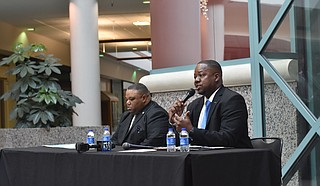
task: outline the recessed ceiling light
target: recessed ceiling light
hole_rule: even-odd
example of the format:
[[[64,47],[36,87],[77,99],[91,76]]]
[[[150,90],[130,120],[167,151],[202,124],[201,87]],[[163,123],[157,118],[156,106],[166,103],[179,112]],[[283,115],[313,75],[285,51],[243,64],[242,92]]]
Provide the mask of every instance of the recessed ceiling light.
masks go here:
[[[35,31],[35,28],[27,28],[27,31]]]
[[[137,21],[132,23],[135,25],[138,26],[146,26],[150,25],[150,22],[144,21]]]

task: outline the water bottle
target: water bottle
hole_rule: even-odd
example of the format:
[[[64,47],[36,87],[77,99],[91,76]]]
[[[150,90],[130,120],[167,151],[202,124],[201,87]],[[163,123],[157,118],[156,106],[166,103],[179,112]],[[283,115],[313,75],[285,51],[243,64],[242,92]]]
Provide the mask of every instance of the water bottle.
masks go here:
[[[102,151],[107,152],[105,151],[110,151],[112,150],[112,146],[110,138],[110,133],[108,128],[105,128],[104,131],[102,139],[103,144],[102,147]]]
[[[182,131],[180,133],[180,151],[183,152],[189,152],[190,148],[189,147],[189,135],[187,131],[186,132],[186,128],[182,128]]]
[[[172,128],[169,128],[168,132],[166,136],[167,148],[167,152],[176,152],[176,145],[175,147],[176,142],[175,133],[174,133]]]
[[[90,145],[94,145],[95,141],[94,143],[94,134],[93,130],[89,130],[88,134],[87,135],[87,143]]]

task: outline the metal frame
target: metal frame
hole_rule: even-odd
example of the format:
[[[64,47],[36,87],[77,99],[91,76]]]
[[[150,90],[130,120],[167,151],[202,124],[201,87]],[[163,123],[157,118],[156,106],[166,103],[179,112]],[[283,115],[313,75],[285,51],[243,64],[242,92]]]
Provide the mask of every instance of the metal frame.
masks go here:
[[[253,136],[265,136],[265,126],[264,93],[263,88],[264,84],[263,77],[263,68],[267,72],[296,108],[309,124],[311,128],[289,159],[284,165],[282,169],[282,174],[283,184],[286,185],[297,170],[303,159],[310,154],[311,149],[315,146],[314,141],[317,135],[320,135],[320,119],[317,119],[307,106],[302,101],[299,97],[290,87],[286,82],[277,72],[267,59],[261,54],[263,50],[271,40],[274,34],[293,4],[293,0],[286,0],[281,7],[263,37],[261,37],[260,28],[260,17],[259,10],[260,12],[259,0],[249,0],[248,5],[249,28],[250,38],[251,70],[252,84],[252,88],[253,118]]]

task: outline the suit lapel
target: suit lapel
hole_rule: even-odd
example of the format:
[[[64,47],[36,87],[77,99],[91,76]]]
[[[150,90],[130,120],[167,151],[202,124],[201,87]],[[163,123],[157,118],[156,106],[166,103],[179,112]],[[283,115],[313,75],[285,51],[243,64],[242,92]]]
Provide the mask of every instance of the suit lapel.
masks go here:
[[[131,121],[131,120],[133,116],[131,116],[131,118],[129,122],[128,122],[129,124],[127,126],[127,130],[126,134],[124,138],[127,138],[131,132],[132,130],[136,130],[134,129],[137,124],[142,122],[140,121],[143,117],[145,114],[145,112],[146,114],[153,105],[154,107],[154,103],[151,101],[143,110],[142,112],[137,114],[131,128],[129,130],[129,128]]]
[[[205,126],[208,126],[208,124],[210,121],[213,115],[213,113],[217,105],[221,99],[225,88],[223,87],[225,86],[221,86],[221,87],[218,91],[214,97],[213,101],[210,106],[210,110],[208,116],[207,125]]]
[[[125,118],[121,123],[123,126],[120,128],[118,129],[120,130],[119,133],[119,138],[118,136],[119,142],[120,140],[122,144],[126,138],[128,131],[128,129],[130,125],[131,121],[133,117],[133,115],[128,112],[128,115],[123,117],[125,117]]]
[[[195,111],[195,115],[196,117],[194,118],[199,118],[202,108],[202,107],[204,103],[204,96],[202,96],[200,100],[199,98],[199,100],[195,106],[195,110],[194,113]]]
[[[132,131],[130,130],[135,130],[133,129],[142,117],[142,114],[140,113],[138,114],[137,114],[133,123],[131,129],[129,129],[127,135],[130,135],[128,134]]]

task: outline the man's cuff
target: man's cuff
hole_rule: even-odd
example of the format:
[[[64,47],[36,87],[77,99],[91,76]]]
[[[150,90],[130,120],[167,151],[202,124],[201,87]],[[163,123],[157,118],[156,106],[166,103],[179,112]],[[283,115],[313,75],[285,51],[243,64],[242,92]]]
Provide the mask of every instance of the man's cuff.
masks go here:
[[[192,128],[189,132],[189,133],[191,136],[194,132],[194,128],[196,127],[192,127]]]

